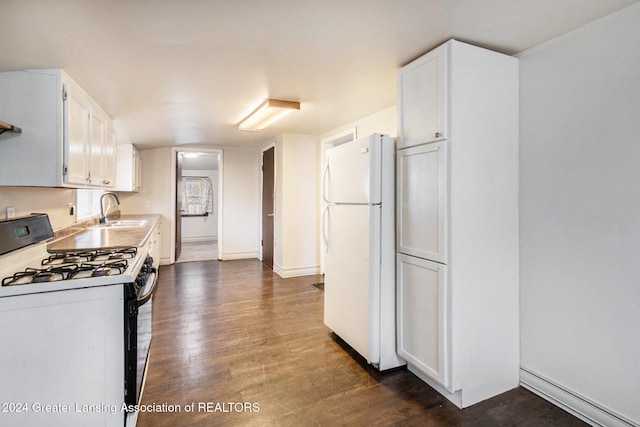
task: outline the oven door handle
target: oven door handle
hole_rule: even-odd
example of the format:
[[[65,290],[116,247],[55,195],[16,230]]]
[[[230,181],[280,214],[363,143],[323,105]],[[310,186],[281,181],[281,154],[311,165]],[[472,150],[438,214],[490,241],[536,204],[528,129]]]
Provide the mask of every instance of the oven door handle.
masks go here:
[[[139,307],[143,305],[150,300],[156,288],[158,276],[158,271],[155,267],[151,269],[151,273],[153,276],[153,282],[150,290],[145,294],[137,298],[137,306]],[[148,280],[151,280],[149,279],[148,279],[146,284],[145,285],[145,289],[147,288]]]

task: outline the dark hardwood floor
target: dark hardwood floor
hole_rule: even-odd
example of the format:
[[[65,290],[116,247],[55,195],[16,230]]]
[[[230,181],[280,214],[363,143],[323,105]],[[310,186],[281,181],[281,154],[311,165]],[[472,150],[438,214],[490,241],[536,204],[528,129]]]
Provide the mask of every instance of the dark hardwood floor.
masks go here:
[[[323,293],[312,285],[322,280],[320,276],[282,279],[256,260],[222,261],[190,262],[161,267],[158,289],[153,302],[154,328],[150,362],[142,405],[155,405],[156,412],[141,412],[138,421],[140,427],[175,426],[370,426],[585,426],[581,421],[524,389],[516,389],[461,411],[405,369],[380,374],[370,368],[323,325]]]

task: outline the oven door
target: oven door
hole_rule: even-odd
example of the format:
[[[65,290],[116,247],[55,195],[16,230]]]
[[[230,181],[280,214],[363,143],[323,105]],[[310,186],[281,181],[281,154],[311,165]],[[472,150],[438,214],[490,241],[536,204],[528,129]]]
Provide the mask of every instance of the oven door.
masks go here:
[[[157,269],[153,268],[147,278],[146,284],[140,295],[135,295],[133,284],[125,285],[125,310],[126,315],[125,324],[125,402],[127,406],[140,404],[140,402],[152,335],[152,296],[157,284]]]

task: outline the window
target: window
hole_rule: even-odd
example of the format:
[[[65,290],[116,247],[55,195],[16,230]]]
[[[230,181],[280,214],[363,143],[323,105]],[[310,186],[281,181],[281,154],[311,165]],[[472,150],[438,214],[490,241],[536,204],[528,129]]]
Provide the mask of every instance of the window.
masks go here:
[[[100,205],[99,203],[103,190],[99,189],[76,189],[76,220],[85,219],[95,215],[100,215]]]
[[[184,177],[183,175],[182,180],[183,189],[182,194],[182,208],[184,212],[181,216],[206,216],[213,213],[213,197],[212,184],[209,177]]]

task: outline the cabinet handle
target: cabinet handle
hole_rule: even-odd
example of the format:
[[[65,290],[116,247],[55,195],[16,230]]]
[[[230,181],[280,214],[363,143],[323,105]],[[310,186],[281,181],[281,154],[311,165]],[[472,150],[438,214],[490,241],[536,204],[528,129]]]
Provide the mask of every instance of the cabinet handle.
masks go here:
[[[110,184],[110,180],[103,180],[103,184],[105,185],[109,185]]]
[[[439,132],[435,132],[435,138],[438,138],[442,136],[443,135]]]

